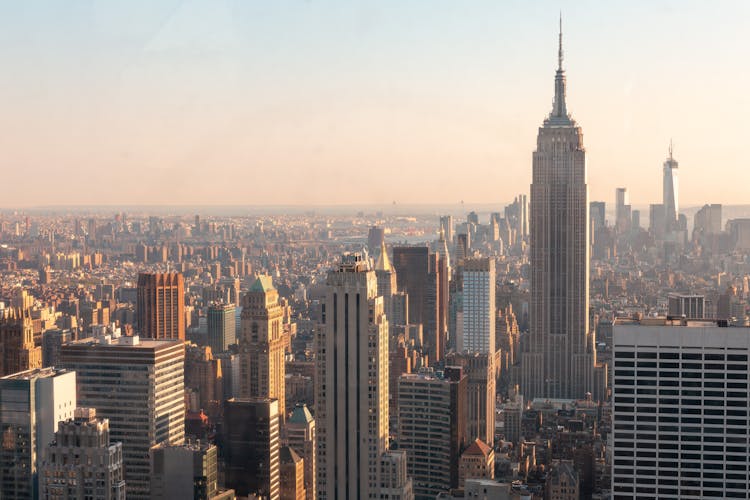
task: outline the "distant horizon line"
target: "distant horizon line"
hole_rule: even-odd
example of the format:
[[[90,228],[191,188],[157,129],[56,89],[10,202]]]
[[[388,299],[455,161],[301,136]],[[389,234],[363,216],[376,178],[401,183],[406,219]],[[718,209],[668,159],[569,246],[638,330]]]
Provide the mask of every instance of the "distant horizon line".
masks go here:
[[[68,209],[105,208],[109,209],[124,208],[187,208],[191,207],[202,208],[267,208],[290,207],[303,209],[307,207],[314,208],[384,207],[414,206],[418,207],[447,206],[462,206],[469,209],[473,206],[505,205],[512,204],[514,201],[500,201],[498,202],[458,202],[454,203],[438,202],[379,203],[375,202],[361,203],[348,202],[342,203],[329,203],[323,204],[315,203],[307,204],[285,203],[263,204],[237,204],[233,203],[219,204],[166,203],[162,204],[120,204],[116,203],[108,204],[60,204],[38,205],[8,206],[0,206],[0,211],[15,210],[38,210],[64,208]],[[737,207],[750,206],[748,202],[738,203],[715,203],[704,202],[700,203],[685,203],[683,209],[700,208],[705,205],[720,204],[718,205]],[[630,203],[630,206],[641,207],[648,207],[653,203]],[[616,203],[598,199],[589,199],[590,203],[604,201],[608,206]]]
[[[37,214],[67,212],[94,213],[151,213],[163,215],[199,215],[230,216],[265,215],[303,215],[310,212],[322,214],[331,214],[340,215],[346,212],[374,212],[380,212],[392,216],[427,215],[447,215],[466,214],[473,211],[483,213],[502,212],[502,208],[514,202],[505,202],[433,203],[427,202],[422,203],[386,204],[378,203],[304,204],[161,204],[157,205],[141,204],[124,205],[120,204],[103,204],[39,205],[15,207],[0,207],[0,214],[6,215],[10,212]],[[708,203],[700,204],[685,204],[680,211],[690,215]],[[722,207],[728,209],[745,209],[750,211],[750,203],[727,204],[721,203]],[[631,203],[631,207],[642,212],[642,217],[648,218],[648,209],[650,204],[637,204]],[[615,212],[615,202],[605,202],[608,214]]]

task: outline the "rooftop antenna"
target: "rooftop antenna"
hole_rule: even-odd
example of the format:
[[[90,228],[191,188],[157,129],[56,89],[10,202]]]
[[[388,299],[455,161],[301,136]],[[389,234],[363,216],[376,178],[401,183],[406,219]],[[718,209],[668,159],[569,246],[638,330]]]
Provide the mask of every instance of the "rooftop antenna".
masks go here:
[[[558,71],[562,71],[563,56],[562,39],[562,14],[560,10],[559,25],[559,40],[558,63]]]
[[[670,137],[669,152],[669,159],[672,160],[673,158],[673,142],[671,138]]]

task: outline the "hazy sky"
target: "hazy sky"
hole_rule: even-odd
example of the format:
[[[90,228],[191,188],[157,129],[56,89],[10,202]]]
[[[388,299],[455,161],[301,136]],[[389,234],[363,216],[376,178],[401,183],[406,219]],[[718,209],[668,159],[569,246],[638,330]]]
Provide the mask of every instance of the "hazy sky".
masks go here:
[[[680,166],[680,203],[686,205],[708,202],[750,203],[747,134],[750,117],[750,3],[742,1],[543,2],[486,0],[300,1],[239,0],[17,1],[0,1],[0,207],[61,204],[268,204],[403,203],[505,202],[528,190],[537,129],[551,109],[559,11],[563,11],[569,111],[583,128],[587,152],[591,198],[613,202],[615,186],[628,186],[633,204],[661,202],[661,166],[671,137]]]

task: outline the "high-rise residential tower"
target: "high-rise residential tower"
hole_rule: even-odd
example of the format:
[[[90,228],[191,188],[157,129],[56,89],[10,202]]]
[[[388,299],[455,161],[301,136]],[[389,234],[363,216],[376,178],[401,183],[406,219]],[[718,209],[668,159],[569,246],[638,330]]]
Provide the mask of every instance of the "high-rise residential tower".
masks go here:
[[[384,313],[383,298],[377,295],[377,284],[375,272],[369,269],[366,261],[358,254],[343,255],[340,265],[328,273],[326,295],[321,326],[316,336],[317,371],[316,402],[318,488],[317,499],[332,500],[347,498],[378,498],[381,474],[379,464],[382,456],[388,449],[388,323]]]
[[[530,332],[522,357],[521,391],[529,400],[537,397],[560,398],[578,398],[594,390],[594,373],[595,357],[593,333],[589,331],[589,209],[585,151],[582,140],[582,130],[567,112],[565,98],[565,74],[563,69],[562,32],[561,30],[553,109],[538,133],[537,148],[533,155],[533,178],[531,186],[531,230],[530,253],[531,275]]]
[[[140,336],[145,338],[185,340],[184,279],[182,273],[142,273],[138,275],[137,296],[137,319]]]
[[[285,402],[285,375],[283,327],[283,309],[279,303],[279,293],[273,286],[271,276],[259,276],[244,296],[242,300],[240,351],[240,398],[270,398],[278,400],[278,412],[283,423],[286,417]]]
[[[666,232],[670,232],[677,228],[679,214],[678,195],[678,163],[673,157],[673,148],[670,140],[669,155],[663,166],[663,193],[664,219],[664,228]]]
[[[495,352],[495,260],[488,258],[472,258],[464,260],[463,271],[463,321],[462,334],[457,340],[457,350],[461,352],[475,352],[491,354]]]

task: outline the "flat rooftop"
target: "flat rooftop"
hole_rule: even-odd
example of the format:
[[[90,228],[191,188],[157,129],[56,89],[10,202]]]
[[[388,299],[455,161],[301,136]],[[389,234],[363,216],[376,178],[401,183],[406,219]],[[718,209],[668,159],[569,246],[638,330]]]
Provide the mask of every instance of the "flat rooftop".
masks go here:
[[[689,318],[678,316],[667,316],[665,317],[645,317],[641,318],[623,317],[614,318],[613,324],[616,326],[622,326],[626,325],[631,326],[688,327],[698,328],[715,327],[728,328],[726,327],[737,328],[750,328],[739,325],[733,325],[726,320],[714,319]]]
[[[139,349],[157,349],[172,346],[178,343],[181,345],[185,342],[178,339],[161,339],[143,338],[136,336],[123,336],[111,338],[108,335],[106,338],[96,337],[81,339],[70,342],[65,345],[72,346],[86,346],[107,348],[116,347],[123,347]]]
[[[48,378],[68,373],[68,370],[51,367],[47,367],[45,368],[38,368],[20,372],[2,377],[2,379],[27,380],[38,378]]]

